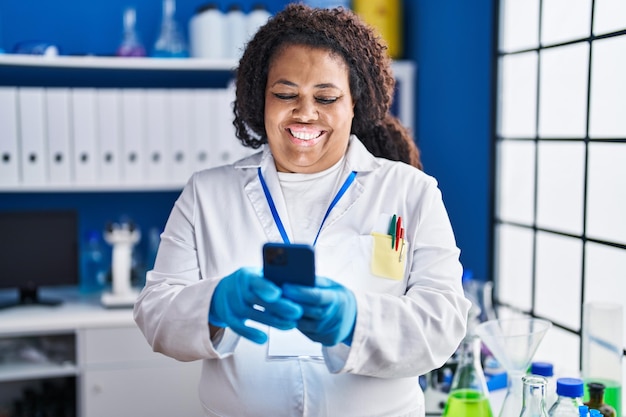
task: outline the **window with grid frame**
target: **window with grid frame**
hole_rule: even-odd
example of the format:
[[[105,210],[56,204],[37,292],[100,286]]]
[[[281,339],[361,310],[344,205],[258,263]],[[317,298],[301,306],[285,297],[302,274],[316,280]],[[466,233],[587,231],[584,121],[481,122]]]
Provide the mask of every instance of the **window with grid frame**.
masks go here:
[[[496,173],[494,180],[494,297],[502,315],[527,314],[552,321],[553,327],[540,345],[534,358],[549,360],[564,373],[580,372],[584,303],[595,301],[621,303],[626,311],[626,0],[500,0],[497,57],[497,113],[494,143]],[[626,317],[620,329],[623,335],[622,350],[622,381],[626,381]],[[626,392],[622,392],[622,403],[626,405]]]

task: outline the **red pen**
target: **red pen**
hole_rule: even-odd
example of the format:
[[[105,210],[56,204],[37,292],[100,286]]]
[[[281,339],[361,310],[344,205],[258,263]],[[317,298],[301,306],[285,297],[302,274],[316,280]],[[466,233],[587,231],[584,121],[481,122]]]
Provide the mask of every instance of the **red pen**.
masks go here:
[[[401,225],[402,223],[402,219],[399,215],[397,220],[396,227],[396,235],[395,250],[397,251],[399,246],[401,229],[402,229]]]

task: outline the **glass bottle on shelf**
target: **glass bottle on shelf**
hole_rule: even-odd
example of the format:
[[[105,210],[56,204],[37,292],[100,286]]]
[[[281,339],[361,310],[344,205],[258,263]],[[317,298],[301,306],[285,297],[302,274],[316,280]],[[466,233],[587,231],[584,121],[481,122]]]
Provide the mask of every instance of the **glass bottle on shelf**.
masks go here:
[[[548,414],[546,406],[546,392],[547,382],[546,378],[538,375],[526,375],[522,377],[523,388],[522,399],[522,408],[520,413],[520,417],[548,417]]]
[[[163,14],[161,28],[159,36],[154,46],[152,56],[160,58],[185,58],[189,56],[182,32],[180,30],[174,17],[176,7],[175,0],[163,0]]]
[[[583,404],[587,405],[591,409],[597,410],[601,413],[603,417],[616,417],[616,410],[610,405],[605,403],[604,400],[605,385],[601,383],[595,382],[591,382],[587,384],[589,395],[589,400]]]
[[[124,30],[124,34],[122,42],[116,51],[116,55],[122,57],[145,57],[146,53],[145,49],[140,40],[136,28],[136,10],[130,6],[124,12],[123,18]]]
[[[579,408],[583,403],[582,399],[584,391],[583,380],[576,378],[559,378],[557,381],[557,400],[550,409],[548,413],[550,417],[579,417]]]

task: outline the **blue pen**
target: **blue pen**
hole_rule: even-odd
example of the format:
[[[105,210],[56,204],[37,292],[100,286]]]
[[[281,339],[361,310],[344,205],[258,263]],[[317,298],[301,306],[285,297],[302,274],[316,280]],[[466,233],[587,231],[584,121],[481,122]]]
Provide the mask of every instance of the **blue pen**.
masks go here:
[[[395,248],[396,232],[396,217],[395,213],[392,217],[389,227],[389,229],[388,234],[391,235],[391,249]]]

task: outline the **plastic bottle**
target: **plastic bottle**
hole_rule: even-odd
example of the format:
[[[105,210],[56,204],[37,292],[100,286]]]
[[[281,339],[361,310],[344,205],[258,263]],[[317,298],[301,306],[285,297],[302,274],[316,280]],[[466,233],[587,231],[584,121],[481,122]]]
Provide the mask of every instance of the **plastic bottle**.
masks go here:
[[[523,385],[522,408],[520,413],[520,417],[548,417],[548,414],[545,402],[547,381],[544,377],[536,375],[525,375],[522,379]]]
[[[304,2],[311,7],[318,8],[329,8],[342,7],[349,10],[351,1],[347,0],[308,0]]]
[[[264,4],[255,4],[250,12],[247,16],[246,21],[246,42],[250,41],[256,33],[260,27],[266,24],[271,15]]]
[[[223,59],[225,56],[224,46],[225,20],[225,16],[215,3],[207,3],[198,7],[194,16],[190,19],[189,26],[191,53],[192,57],[214,59]]]
[[[243,49],[247,40],[247,19],[240,6],[236,4],[232,4],[229,8],[226,14],[226,32],[223,37],[225,42],[225,57],[228,59],[240,59]]]
[[[154,57],[167,58],[181,58],[188,57],[188,52],[184,41],[183,36],[178,27],[174,17],[176,7],[175,4],[175,0],[163,0],[163,15],[160,34],[155,44],[152,56]]]
[[[589,400],[583,404],[587,405],[591,410],[598,410],[602,416],[607,417],[616,417],[616,410],[610,405],[605,403],[604,400],[605,385],[601,383],[595,382],[591,382],[587,384],[589,395]]]
[[[550,409],[548,413],[550,417],[579,417],[579,407],[583,405],[582,397],[584,393],[584,385],[582,380],[577,378],[557,378],[557,400]]]
[[[136,29],[136,12],[134,8],[130,7],[124,11],[123,20],[124,32],[122,41],[116,52],[116,55],[122,57],[146,57],[146,51],[139,39]]]
[[[363,20],[378,30],[379,35],[387,42],[389,56],[395,59],[400,58],[402,54],[402,13],[401,0],[353,0],[352,4],[355,12],[360,15]]]
[[[549,410],[557,400],[556,385],[556,380],[554,376],[554,368],[552,363],[546,362],[542,362],[539,361],[531,363],[530,373],[536,375],[542,376],[547,379],[546,396],[546,406]]]
[[[99,291],[103,289],[107,281],[107,274],[109,269],[104,254],[104,246],[101,238],[101,234],[97,231],[93,230],[88,232],[83,244],[81,252],[81,262],[80,287],[81,291],[86,293]]]

